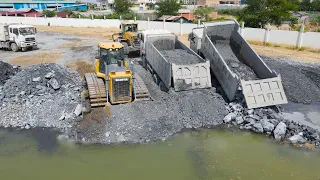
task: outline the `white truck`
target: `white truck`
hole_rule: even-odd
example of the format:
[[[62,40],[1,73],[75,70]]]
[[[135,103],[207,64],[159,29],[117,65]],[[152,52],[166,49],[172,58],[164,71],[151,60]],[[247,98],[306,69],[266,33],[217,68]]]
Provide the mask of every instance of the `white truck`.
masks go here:
[[[141,33],[140,37],[141,41],[140,50],[140,54],[142,61],[142,65],[153,75],[153,79],[156,84],[159,85],[162,91],[167,91],[172,88],[176,91],[180,91],[203,88],[210,88],[211,86],[210,63],[202,58],[178,40],[177,36],[167,30],[159,29],[153,30],[146,30]]]
[[[20,24],[0,24],[0,49],[10,49],[15,52],[19,51],[20,50],[24,51],[28,50],[32,50],[32,49],[37,47],[36,36],[35,38],[36,30],[33,26]]]

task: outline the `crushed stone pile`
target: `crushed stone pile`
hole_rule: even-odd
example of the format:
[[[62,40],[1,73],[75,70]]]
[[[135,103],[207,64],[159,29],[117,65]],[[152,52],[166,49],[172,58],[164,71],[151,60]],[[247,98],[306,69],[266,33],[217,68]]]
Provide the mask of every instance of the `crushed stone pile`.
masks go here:
[[[174,50],[168,50],[160,51],[165,58],[171,63],[174,63],[180,65],[194,64],[199,63],[199,61],[198,57],[194,55],[189,53],[185,50],[181,49],[176,49]]]
[[[215,88],[207,89],[201,89],[178,92],[171,90],[167,93],[161,91],[157,85],[153,82],[151,74],[147,72],[140,66],[136,66],[135,69],[145,82],[154,101],[142,101],[116,105],[111,107],[111,117],[103,120],[99,116],[100,121],[105,121],[106,126],[100,127],[103,123],[94,121],[90,124],[84,123],[82,127],[77,130],[79,140],[83,142],[98,142],[107,144],[130,143],[140,143],[166,139],[175,134],[185,129],[189,129],[214,126],[222,123],[222,119],[227,113],[225,107],[226,104],[221,95],[215,92]],[[92,116],[96,116],[98,114],[94,112]]]
[[[270,57],[264,56],[260,56],[272,70],[274,70],[281,75],[283,87],[286,94],[288,100],[292,102],[309,104],[308,103],[320,102],[320,64],[304,63],[290,60],[290,59],[285,57],[277,58]]]
[[[0,86],[4,85],[7,80],[18,72],[21,70],[17,67],[19,66],[13,66],[9,64],[2,61],[0,61]]]
[[[79,106],[81,103],[80,92],[82,89],[82,79],[78,74],[56,64],[41,64],[37,65],[31,66],[19,72],[5,83],[1,92],[0,107],[0,126],[7,127],[19,127],[28,129],[34,127],[53,127],[62,130],[66,130],[72,127],[79,118],[81,110]]]
[[[226,62],[228,66],[235,74],[239,76],[240,79],[245,80],[255,80],[259,79],[252,69],[244,63],[241,60],[241,59],[235,52],[232,48],[234,48],[230,45],[230,41],[222,40],[224,41],[215,41],[215,46],[219,52],[220,54]]]

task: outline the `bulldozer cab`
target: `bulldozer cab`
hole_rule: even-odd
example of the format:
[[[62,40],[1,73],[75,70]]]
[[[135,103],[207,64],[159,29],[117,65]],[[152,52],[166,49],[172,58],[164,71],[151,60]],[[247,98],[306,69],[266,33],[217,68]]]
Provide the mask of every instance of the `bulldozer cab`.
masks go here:
[[[122,23],[121,26],[121,28],[124,35],[126,32],[130,32],[137,33],[138,29],[138,23],[130,22],[128,23]]]
[[[123,46],[121,43],[115,42],[111,42],[113,43],[99,43],[98,52],[99,62],[100,60],[99,72],[104,73],[105,73],[106,69],[105,65],[110,66],[108,65],[117,64],[120,68],[124,62],[124,51]]]

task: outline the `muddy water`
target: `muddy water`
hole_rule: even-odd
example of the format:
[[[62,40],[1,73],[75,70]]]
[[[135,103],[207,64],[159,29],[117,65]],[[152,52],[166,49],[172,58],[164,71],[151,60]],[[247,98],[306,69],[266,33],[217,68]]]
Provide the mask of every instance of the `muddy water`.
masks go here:
[[[294,149],[287,146],[277,144],[262,135],[258,135],[247,132],[225,130],[203,130],[196,132],[187,132],[177,135],[166,141],[140,145],[105,146],[99,145],[77,145],[63,141],[56,141],[56,133],[45,130],[19,131],[10,131],[1,129],[0,134],[0,175],[1,179],[19,180],[24,179],[40,180],[75,179],[81,180],[110,179],[122,180],[135,179],[144,179],[161,180],[165,179],[180,180],[232,179],[261,180],[307,179],[316,180],[320,179],[320,156],[319,152],[310,152]]]

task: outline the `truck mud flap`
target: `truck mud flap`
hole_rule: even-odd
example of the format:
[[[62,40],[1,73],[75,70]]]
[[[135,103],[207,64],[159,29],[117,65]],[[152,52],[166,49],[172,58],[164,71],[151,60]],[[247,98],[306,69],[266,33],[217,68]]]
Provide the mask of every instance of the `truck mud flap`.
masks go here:
[[[180,65],[172,64],[172,72],[174,87],[175,91],[180,91],[192,89],[205,88],[210,88],[211,86],[210,64],[207,60],[205,63],[201,63],[188,65]]]
[[[264,79],[260,80],[246,81],[241,80],[241,83],[243,92],[247,105],[248,109],[255,108],[269,106],[288,103],[287,100],[282,84],[281,77],[277,76],[279,77]]]

